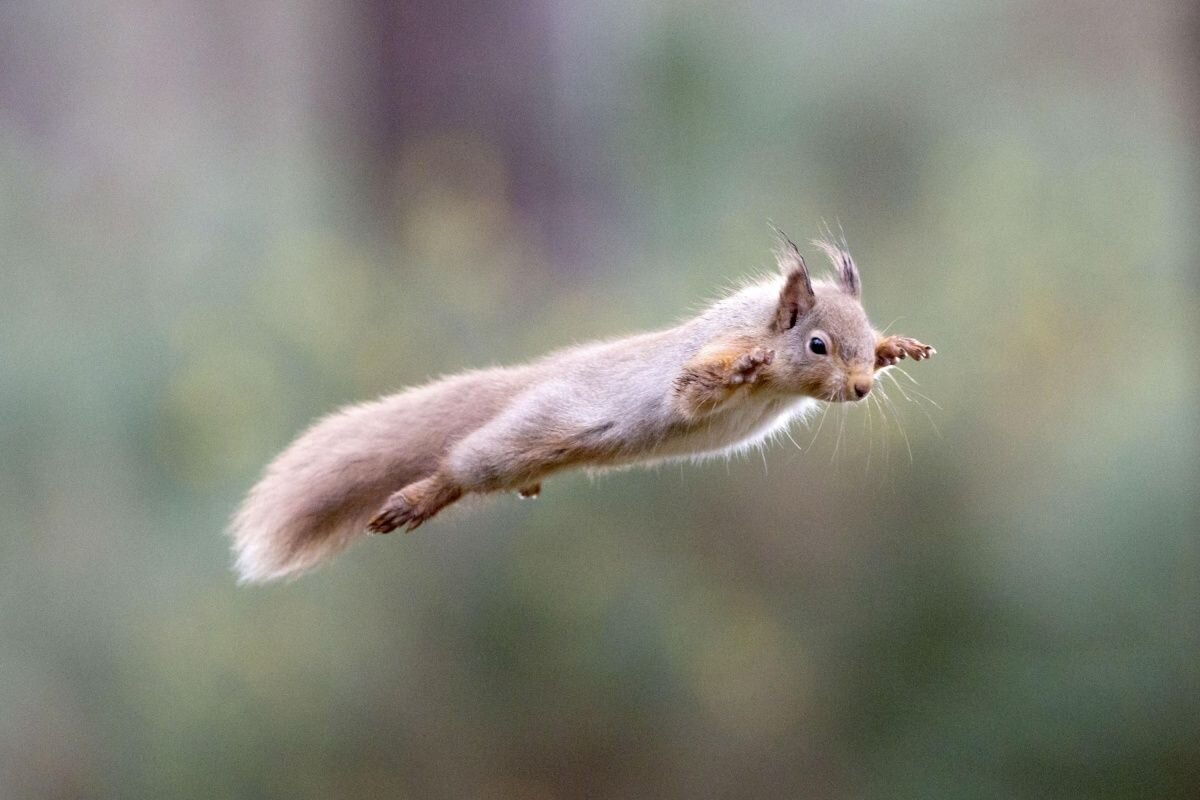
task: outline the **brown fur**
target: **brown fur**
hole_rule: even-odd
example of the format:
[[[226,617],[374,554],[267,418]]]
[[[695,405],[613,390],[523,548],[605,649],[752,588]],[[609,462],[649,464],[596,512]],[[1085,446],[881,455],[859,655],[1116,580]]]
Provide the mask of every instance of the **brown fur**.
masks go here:
[[[857,267],[844,249],[822,242],[836,269],[836,282],[813,282],[796,245],[784,237],[778,255],[782,276],[749,286],[675,328],[561,351],[528,365],[469,372],[334,413],[313,425],[272,462],[235,517],[231,530],[243,580],[259,581],[302,573],[347,546],[367,529],[381,534],[402,526],[414,529],[465,495],[509,491],[536,497],[546,476],[576,466],[607,467],[726,451],[760,439],[817,400],[853,400],[866,394],[874,371],[905,357],[927,358],[934,350],[907,337],[879,337],[863,312]],[[828,352],[814,353],[813,339],[820,339]]]

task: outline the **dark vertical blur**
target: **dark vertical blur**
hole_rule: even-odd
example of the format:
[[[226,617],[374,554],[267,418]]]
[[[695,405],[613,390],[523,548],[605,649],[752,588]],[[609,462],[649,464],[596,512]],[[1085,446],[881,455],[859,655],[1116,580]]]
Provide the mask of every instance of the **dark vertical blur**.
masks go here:
[[[1196,388],[1200,15],[1186,2],[708,4],[189,2],[21,0],[0,10],[0,797],[1063,797],[1194,798],[1200,791],[1200,520]],[[414,536],[367,540],[329,567],[288,586],[236,588],[221,529],[260,469],[307,421],[333,408],[461,368],[524,359],[572,342],[667,324],[732,283],[770,268],[768,218],[802,241],[841,224],[861,265],[872,318],[937,344],[940,356],[887,384],[881,407],[832,408],[767,449],[732,461],[551,481],[536,504],[501,498],[446,516]]]

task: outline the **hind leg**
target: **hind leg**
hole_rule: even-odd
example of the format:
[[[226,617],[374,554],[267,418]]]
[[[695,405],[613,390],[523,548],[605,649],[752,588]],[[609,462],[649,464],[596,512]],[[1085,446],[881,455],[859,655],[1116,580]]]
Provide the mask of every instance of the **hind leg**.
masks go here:
[[[498,419],[471,434],[455,445],[434,474],[407,486],[392,495],[367,527],[374,532],[387,533],[405,524],[410,532],[466,493],[482,494],[510,490],[527,497],[538,496],[542,477],[569,466],[602,460],[612,452],[611,446],[605,444],[604,435],[614,424],[610,422],[565,431],[544,414],[522,410]]]
[[[388,533],[402,526],[406,526],[406,531],[411,532],[448,505],[459,499],[463,493],[463,489],[442,473],[435,473],[434,475],[409,485],[391,495],[377,514],[368,522],[368,529],[375,533]]]

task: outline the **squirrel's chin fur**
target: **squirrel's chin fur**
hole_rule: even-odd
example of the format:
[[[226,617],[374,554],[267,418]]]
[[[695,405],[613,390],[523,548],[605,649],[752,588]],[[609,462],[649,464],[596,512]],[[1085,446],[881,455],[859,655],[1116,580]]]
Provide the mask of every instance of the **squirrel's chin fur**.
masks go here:
[[[785,238],[778,257],[783,275],[747,285],[692,318],[666,330],[566,349],[526,365],[468,372],[339,411],[315,423],[276,458],[243,503],[230,525],[238,574],[245,583],[294,577],[319,565],[371,530],[384,533],[403,526],[415,528],[464,495],[506,491],[536,496],[542,477],[573,467],[603,468],[727,453],[755,445],[817,403],[812,398],[844,397],[853,385],[863,397],[884,346],[861,309],[857,268],[843,248],[822,244],[838,270],[833,282],[812,282],[797,246]],[[888,336],[884,358],[927,357],[932,350],[914,340]]]

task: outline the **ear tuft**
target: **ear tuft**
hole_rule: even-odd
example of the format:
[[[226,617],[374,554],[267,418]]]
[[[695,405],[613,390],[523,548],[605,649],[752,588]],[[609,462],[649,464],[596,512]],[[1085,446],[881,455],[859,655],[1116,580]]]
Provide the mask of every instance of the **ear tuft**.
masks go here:
[[[773,324],[776,331],[785,331],[794,327],[800,316],[808,312],[815,303],[815,297],[805,261],[796,244],[779,229],[773,226],[779,240],[776,250],[776,256],[779,267],[785,278],[784,284],[781,290]]]
[[[861,297],[861,279],[856,265],[844,244],[840,245],[828,240],[819,239],[811,241],[813,245],[821,249],[830,260],[834,267],[839,285],[848,294],[856,298]]]

